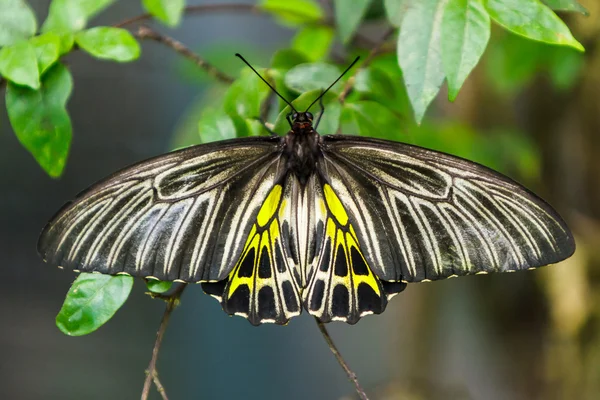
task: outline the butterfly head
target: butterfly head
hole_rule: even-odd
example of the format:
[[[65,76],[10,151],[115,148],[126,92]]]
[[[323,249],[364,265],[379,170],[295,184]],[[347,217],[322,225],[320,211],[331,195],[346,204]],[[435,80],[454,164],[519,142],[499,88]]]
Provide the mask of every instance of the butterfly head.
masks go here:
[[[292,130],[296,132],[301,131],[312,130],[313,118],[313,114],[307,111],[305,112],[293,112],[290,116],[292,124]]]

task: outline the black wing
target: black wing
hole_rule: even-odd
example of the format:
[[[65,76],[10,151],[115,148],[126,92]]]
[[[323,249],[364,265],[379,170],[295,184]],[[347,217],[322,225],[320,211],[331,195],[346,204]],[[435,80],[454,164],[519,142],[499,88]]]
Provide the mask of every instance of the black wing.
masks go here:
[[[281,154],[281,139],[276,137],[253,137],[191,147],[141,162],[116,173],[83,192],[73,201],[65,205],[46,226],[39,239],[38,250],[45,260],[54,265],[86,272],[152,277],[162,280],[178,280],[186,282],[223,280],[236,263],[243,249],[246,237],[255,221],[259,208],[281,173],[279,162]]]
[[[537,267],[558,262],[570,256],[576,250],[573,237],[564,221],[545,201],[512,180],[486,167],[458,157],[401,143],[360,137],[336,135],[323,137],[324,169],[335,191],[351,215],[365,256],[377,275],[384,280],[413,282],[442,279],[454,276],[501,271],[506,272]]]

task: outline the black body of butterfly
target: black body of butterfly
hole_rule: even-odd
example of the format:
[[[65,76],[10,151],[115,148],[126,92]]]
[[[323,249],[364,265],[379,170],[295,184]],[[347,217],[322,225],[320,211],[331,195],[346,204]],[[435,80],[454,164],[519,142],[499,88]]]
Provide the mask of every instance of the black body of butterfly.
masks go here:
[[[516,271],[555,263],[569,257],[575,250],[573,237],[564,221],[545,201],[510,179],[486,167],[455,156],[397,142],[342,135],[319,135],[313,127],[313,116],[309,111],[297,112],[290,103],[293,113],[288,118],[292,129],[284,136],[249,137],[195,146],[156,157],[125,168],[81,193],[75,200],[65,205],[43,230],[37,247],[46,262],[79,271],[119,274],[181,282],[201,282],[204,291],[220,300],[225,313],[246,317],[253,325],[268,322],[284,324],[304,309],[324,322],[335,320],[356,323],[363,315],[383,313],[389,299],[404,289],[407,283],[428,281],[473,274]]]

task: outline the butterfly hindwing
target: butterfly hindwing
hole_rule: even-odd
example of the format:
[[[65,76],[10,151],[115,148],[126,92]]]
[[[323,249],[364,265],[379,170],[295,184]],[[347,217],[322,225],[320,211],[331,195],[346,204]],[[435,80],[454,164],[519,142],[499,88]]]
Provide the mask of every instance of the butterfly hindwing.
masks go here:
[[[229,314],[243,316],[255,325],[266,322],[285,324],[291,317],[301,314],[301,305],[299,284],[294,274],[294,270],[287,257],[288,250],[281,229],[281,220],[287,206],[284,194],[284,186],[278,183],[274,185],[260,208],[250,232],[246,240],[243,252],[229,275],[220,299],[224,310]],[[211,284],[204,284],[205,288]]]
[[[316,261],[308,272],[307,286],[304,293],[304,306],[309,312],[324,322],[335,321],[343,321],[354,324],[364,315],[383,312],[387,304],[388,297],[382,283],[374,273],[363,255],[355,230],[345,207],[329,183],[321,180],[320,185],[315,187],[316,209],[317,218],[320,222],[319,238]]]

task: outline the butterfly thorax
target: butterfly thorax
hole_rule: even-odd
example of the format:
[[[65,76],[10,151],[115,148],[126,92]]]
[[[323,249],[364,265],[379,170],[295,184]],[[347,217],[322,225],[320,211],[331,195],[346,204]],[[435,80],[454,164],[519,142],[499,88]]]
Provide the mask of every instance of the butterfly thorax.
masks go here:
[[[322,155],[320,148],[320,136],[314,129],[312,125],[312,115],[309,113],[299,113],[300,115],[295,115],[293,121],[292,128],[285,138],[285,152],[287,160],[287,169],[294,174],[302,185],[305,185],[309,178],[313,175],[317,168],[317,165]],[[309,114],[309,116],[301,115],[303,114]]]

